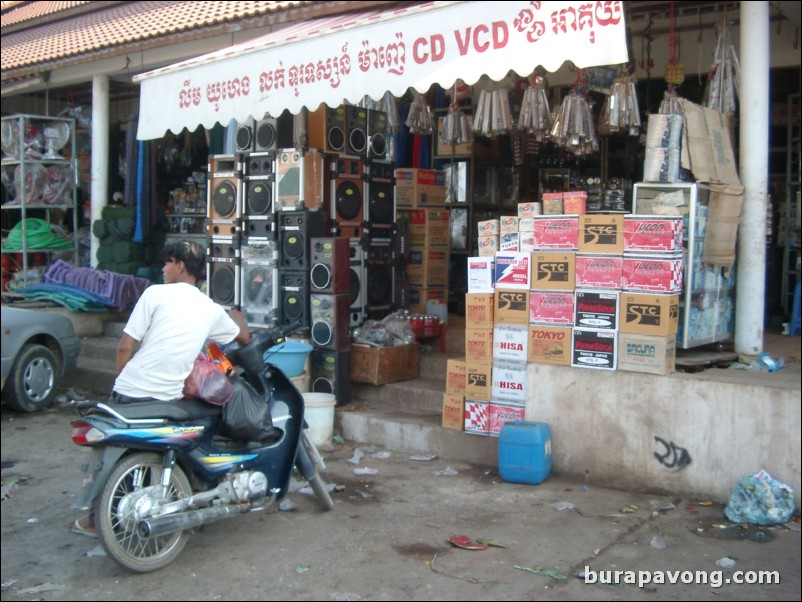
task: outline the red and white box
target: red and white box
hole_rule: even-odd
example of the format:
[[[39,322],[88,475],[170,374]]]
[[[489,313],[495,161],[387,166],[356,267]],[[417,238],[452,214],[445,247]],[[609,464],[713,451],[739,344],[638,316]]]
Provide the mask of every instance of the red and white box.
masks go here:
[[[494,293],[494,257],[468,257],[467,261],[468,293]]]
[[[575,305],[575,297],[574,292],[550,291],[531,291],[529,297],[529,318],[530,323],[538,323],[558,325],[572,325],[574,321]]]
[[[683,233],[682,216],[677,216],[630,215],[624,217],[624,252],[667,253],[676,253],[682,251],[682,237]]]
[[[678,292],[682,290],[683,276],[683,260],[681,254],[671,255],[653,254],[649,255],[637,254],[625,254],[623,260],[623,286],[626,291],[659,292]]]
[[[527,253],[506,253],[498,252],[495,257],[495,284],[496,288],[530,290],[531,270],[531,254]]]
[[[623,257],[619,255],[601,255],[577,254],[575,265],[575,280],[576,288],[596,288],[617,290],[622,288]]]
[[[519,232],[519,252],[526,253],[532,253],[536,251],[536,246],[533,232]]]
[[[464,429],[466,433],[481,435],[488,435],[488,403],[466,399],[465,403],[464,424]]]
[[[494,361],[492,372],[492,400],[496,401],[501,400],[505,403],[523,406],[526,401],[526,391],[527,363],[519,362],[505,362]]]
[[[499,402],[491,401],[488,408],[488,434],[492,437],[500,437],[500,432],[504,425],[510,422],[523,421],[525,414],[525,407],[506,404]]]
[[[574,250],[578,248],[579,234],[578,216],[568,216],[558,217],[545,215],[543,216],[534,216],[534,233],[536,248],[544,250],[553,249],[557,249]]]

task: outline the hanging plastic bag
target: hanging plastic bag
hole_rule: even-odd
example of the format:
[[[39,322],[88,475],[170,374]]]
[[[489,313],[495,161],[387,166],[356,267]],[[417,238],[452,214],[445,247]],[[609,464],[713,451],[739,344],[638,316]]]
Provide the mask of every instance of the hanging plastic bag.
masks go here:
[[[223,406],[230,400],[233,394],[233,388],[229,380],[205,354],[200,353],[194,363],[192,371],[185,381],[183,393],[185,399],[198,399],[214,405]]]
[[[785,523],[792,517],[794,510],[794,498],[792,488],[772,478],[765,470],[761,470],[758,474],[742,478],[733,490],[724,510],[726,517],[734,523],[745,523],[755,525],[772,525]]]
[[[267,401],[248,383],[241,376],[229,379],[233,387],[233,394],[228,402],[223,408],[219,430],[223,436],[244,441],[261,442],[269,440],[273,435],[272,420]]]

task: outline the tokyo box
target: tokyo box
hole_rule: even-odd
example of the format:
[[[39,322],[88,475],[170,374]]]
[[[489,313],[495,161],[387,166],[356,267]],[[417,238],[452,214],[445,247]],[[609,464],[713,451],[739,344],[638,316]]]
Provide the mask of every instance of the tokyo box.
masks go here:
[[[415,343],[408,345],[378,348],[357,344],[351,344],[351,381],[356,382],[363,382],[377,385],[419,378],[419,343]]]
[[[679,295],[673,294],[659,294],[622,292],[620,301],[619,318],[619,332],[626,333],[662,336],[673,335],[678,331],[679,309]]]
[[[534,235],[536,248],[543,250],[559,249],[566,250],[574,250],[578,248],[579,231],[578,230],[578,216],[569,216],[557,217],[545,215],[541,216],[534,216]]]
[[[494,329],[493,346],[493,361],[508,361],[525,363],[527,359],[528,333],[528,327],[524,325],[496,325]]]
[[[443,395],[442,414],[442,427],[462,431],[464,427],[464,409],[465,397],[463,393],[458,395],[446,393]]]
[[[527,364],[522,362],[494,361],[493,365],[492,382],[492,399],[495,401],[502,400],[513,405],[525,405],[526,397]]]
[[[600,255],[576,254],[575,283],[577,288],[587,288],[620,289],[622,285],[623,259],[621,255]]]
[[[649,255],[633,254],[625,254],[623,261],[623,286],[625,290],[644,292],[678,292],[682,290],[683,276],[683,261],[681,255],[665,255],[653,254]]]
[[[493,293],[494,289],[494,256],[492,257],[469,257],[467,261],[468,293]]]
[[[466,362],[465,358],[456,358],[447,360],[446,388],[445,392],[450,394],[461,395],[465,395],[466,377]]]
[[[615,370],[617,357],[617,332],[610,330],[601,330],[574,328],[572,346],[572,366],[608,370]]]
[[[501,402],[491,401],[488,407],[488,434],[492,437],[499,437],[501,430],[505,424],[518,421],[523,421],[525,414],[525,407],[508,404]]]
[[[556,252],[544,253],[534,252],[532,256],[531,288],[538,290],[550,290],[573,291],[575,287],[576,253],[572,252]]]
[[[530,290],[531,266],[531,254],[527,253],[513,253],[497,252],[495,259],[495,286],[500,288]]]
[[[618,330],[618,320],[620,295],[619,291],[605,291],[577,290],[575,296],[575,314],[574,323],[576,327],[609,330]]]
[[[548,326],[547,325],[529,325],[528,356],[528,362],[570,366],[571,362],[572,342],[572,326]]]
[[[474,363],[492,363],[493,351],[493,328],[465,328],[465,352],[467,364]]]
[[[530,292],[527,290],[519,290],[501,289],[497,288],[495,292],[494,318],[496,323],[515,324],[528,324],[530,311],[529,304],[529,298]]]
[[[529,322],[556,325],[573,325],[575,316],[575,293],[559,291],[530,291],[530,301]]]
[[[618,369],[628,371],[662,375],[669,374],[675,371],[675,361],[676,339],[675,335],[659,336],[619,333],[618,346],[619,346]]]
[[[661,252],[674,253],[682,251],[682,237],[683,227],[682,216],[662,216],[632,215],[624,217],[624,252]]]
[[[464,429],[465,433],[488,436],[488,403],[476,400],[466,399],[465,403],[464,418]]]
[[[466,365],[466,385],[465,392],[466,398],[482,401],[488,401],[492,399],[492,363],[475,363],[467,360]]]
[[[624,250],[624,214],[588,214],[579,216],[579,253],[607,254],[621,254]]]
[[[494,323],[494,295],[491,293],[467,293],[465,296],[465,317],[466,323],[472,327],[481,328],[492,328]]]

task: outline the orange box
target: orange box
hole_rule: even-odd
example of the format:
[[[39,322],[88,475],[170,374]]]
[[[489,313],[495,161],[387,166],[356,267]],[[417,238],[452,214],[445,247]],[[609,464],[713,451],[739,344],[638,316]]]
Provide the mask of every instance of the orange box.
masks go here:
[[[458,430],[462,431],[464,428],[464,406],[465,398],[464,394],[457,395],[446,393],[443,396],[442,421],[443,428]]]

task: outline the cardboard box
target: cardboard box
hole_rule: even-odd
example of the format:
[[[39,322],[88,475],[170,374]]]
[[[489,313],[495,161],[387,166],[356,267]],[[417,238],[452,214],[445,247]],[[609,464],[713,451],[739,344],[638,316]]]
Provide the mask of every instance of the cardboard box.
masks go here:
[[[519,232],[519,252],[526,253],[530,254],[538,250],[535,243],[534,232]]]
[[[488,236],[500,236],[500,219],[492,219],[478,222],[477,227],[477,233],[479,237]]]
[[[358,344],[351,344],[351,381],[356,382],[361,382],[379,385],[406,380],[416,379],[419,375],[419,343],[407,345],[379,348]]]
[[[525,363],[527,360],[528,336],[528,327],[521,325],[497,325],[494,327],[493,348],[493,361],[508,361]]]
[[[396,207],[402,209],[443,208],[445,203],[445,180],[443,171],[417,168],[409,169],[395,169],[396,185]]]
[[[678,292],[682,290],[683,276],[683,261],[681,255],[663,255],[659,254],[645,255],[635,255],[625,254],[623,260],[623,277],[622,282],[624,290],[644,292]]]
[[[572,349],[572,338],[573,328],[568,326],[529,325],[528,330],[528,337],[527,358],[528,362],[570,366]]]
[[[534,233],[534,219],[530,217],[519,217],[518,228],[519,232],[523,232]]]
[[[599,330],[579,328],[574,327],[573,332],[571,366],[607,370],[615,370],[617,359],[617,332],[610,330]]]
[[[479,363],[484,364],[492,363],[493,351],[493,328],[480,328],[466,327],[465,332],[465,343],[466,361],[468,365]]]
[[[574,325],[578,328],[586,328],[612,330],[618,330],[618,320],[620,293],[616,291],[609,291],[605,292],[599,291],[577,290],[575,294],[575,312]]]
[[[465,297],[465,323],[474,328],[492,328],[494,324],[494,295],[491,293],[467,293]]]
[[[458,430],[462,431],[464,428],[464,415],[465,397],[463,393],[458,395],[446,393],[443,395],[442,416],[442,424],[443,428]]]
[[[682,238],[683,228],[681,216],[628,215],[624,219],[624,252],[662,252],[673,253],[682,251]]]
[[[582,215],[586,213],[586,207],[587,191],[567,191],[563,193],[563,212],[566,214],[571,214]]]
[[[518,216],[523,218],[524,217],[531,217],[537,215],[542,215],[542,203],[538,201],[531,201],[533,202],[518,203]]]
[[[534,216],[534,234],[536,247],[542,250],[562,249],[563,250],[576,250],[578,246],[579,233],[577,216],[572,216],[557,217],[544,215],[542,216]]]
[[[624,214],[587,214],[579,216],[579,252],[597,254],[621,254],[624,250]]]
[[[464,426],[465,433],[488,436],[488,403],[476,400],[466,399],[465,403]]]
[[[576,253],[572,252],[551,252],[547,253],[535,252],[532,256],[531,289],[573,291],[575,287]]]
[[[525,325],[529,323],[529,290],[501,289],[497,288],[495,292],[494,319],[496,323],[515,324]]]
[[[441,141],[439,135],[434,135],[435,147],[435,155],[446,158],[466,156],[470,156],[472,146],[471,142],[465,142],[457,144],[448,144]],[[438,117],[436,133],[442,131],[445,118],[445,116]]]
[[[434,288],[409,286],[409,303],[408,308],[411,313],[427,313],[427,304],[429,300],[439,301],[444,303],[448,302],[448,288]]]
[[[478,236],[478,255],[484,257],[495,257],[495,255],[499,249],[499,238],[497,234],[493,236]]]
[[[526,399],[526,390],[527,364],[520,362],[506,362],[494,361],[493,365],[492,380],[492,399],[495,401],[501,400],[512,405],[525,405]]]
[[[488,401],[492,399],[492,363],[480,363],[466,362],[466,388],[465,393],[467,398],[482,401]]]
[[[575,292],[555,291],[530,291],[530,300],[529,323],[542,323],[554,325],[572,325],[575,317]]]
[[[492,401],[488,407],[488,435],[492,437],[499,437],[501,430],[507,423],[519,421],[524,421],[525,409],[523,406],[519,406]]]
[[[499,252],[505,253],[506,252],[516,252],[520,251],[520,233],[518,232],[507,231],[500,234],[499,243]]]
[[[428,209],[411,209],[398,211],[399,220],[407,220],[409,224],[409,237],[410,245],[425,245],[429,246],[444,245],[449,245],[449,222],[450,212],[446,210]]]
[[[465,358],[455,358],[447,360],[446,388],[445,392],[449,394],[460,395],[465,395],[466,377],[466,362]]]
[[[577,288],[622,289],[623,259],[622,255],[590,255],[577,253],[575,263],[575,284]]]
[[[675,372],[676,339],[675,335],[663,336],[644,335],[625,333],[619,333],[618,345],[619,349],[618,360],[618,369],[628,371],[663,375]]]
[[[409,257],[406,268],[410,284],[421,288],[436,287],[448,287],[449,249],[442,247],[411,247],[409,253]]]
[[[619,332],[626,333],[662,336],[675,335],[678,329],[679,315],[679,295],[673,294],[656,294],[623,292],[620,298],[619,321]]]
[[[494,265],[495,257],[492,257],[469,257],[467,260],[467,267],[468,293],[494,293],[495,277]]]
[[[542,202],[543,215],[559,215],[563,214],[563,193],[543,193],[541,198]]]
[[[509,232],[519,232],[519,216],[501,216],[499,220],[500,233]]]
[[[531,266],[531,254],[526,253],[504,252],[499,252],[496,254],[494,267],[495,271],[495,286],[498,288],[530,290]]]

